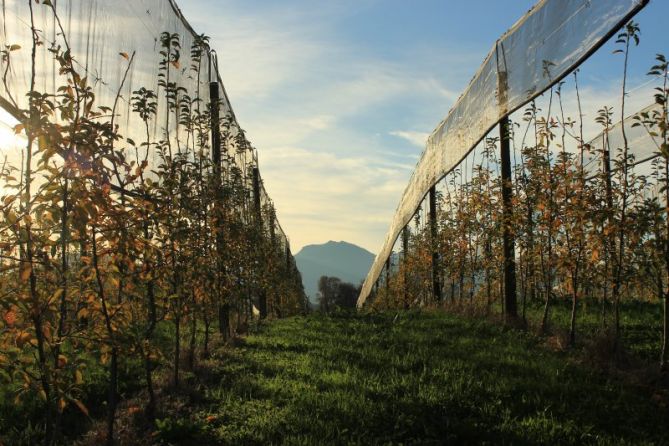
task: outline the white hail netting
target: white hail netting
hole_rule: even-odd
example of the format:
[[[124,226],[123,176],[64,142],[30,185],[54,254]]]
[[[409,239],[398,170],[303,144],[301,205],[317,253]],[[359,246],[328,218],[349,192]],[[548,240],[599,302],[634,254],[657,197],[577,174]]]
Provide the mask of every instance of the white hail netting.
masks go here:
[[[589,177],[594,176],[601,168],[602,157],[601,156],[602,148],[606,145],[610,151],[612,160],[616,154],[615,151],[624,147],[623,125],[628,145],[630,149],[630,154],[634,155],[634,164],[640,164],[648,161],[658,156],[661,142],[661,137],[650,134],[658,129],[650,129],[644,125],[632,126],[638,121],[634,118],[642,113],[650,113],[654,111],[661,112],[661,107],[657,104],[651,104],[638,112],[628,117],[623,121],[618,123],[610,128],[608,132],[603,132],[587,143],[589,149],[586,155],[584,164],[586,173]]]
[[[467,88],[445,118],[429,137],[424,151],[401,198],[382,247],[364,282],[358,301],[359,308],[363,305],[380,275],[396,241],[405,225],[409,222],[430,188],[459,164],[467,155],[501,119],[529,102],[569,73],[647,3],[647,0],[542,0],[496,42]]]
[[[115,121],[121,135],[134,141],[138,146],[146,140],[146,130],[139,116],[133,112],[130,101],[134,91],[143,87],[157,94],[157,114],[150,120],[150,137],[152,142],[164,140],[166,132],[166,101],[164,91],[159,85],[159,64],[161,60],[161,33],[166,32],[178,34],[180,45],[178,64],[170,65],[170,81],[186,89],[180,96],[188,95],[192,99],[201,99],[192,105],[193,110],[206,111],[210,102],[210,81],[218,82],[220,102],[219,113],[221,118],[229,117],[231,140],[240,133],[240,129],[218,73],[211,62],[209,53],[205,48],[199,62],[191,56],[191,51],[197,39],[197,35],[187,22],[173,0],[51,0],[71,49],[77,71],[94,86],[95,106],[106,106],[111,108],[122,84]],[[30,90],[32,41],[29,0],[1,0],[0,32],[2,36],[2,50],[21,47],[9,52],[9,60],[0,62],[0,74],[7,74],[0,86],[0,104],[15,115],[28,108],[26,93]],[[66,84],[66,78],[58,73],[57,63],[49,49],[54,43],[65,49],[63,36],[51,7],[33,2],[35,26],[42,44],[36,50],[36,91],[56,95],[58,87]],[[222,148],[223,178],[230,178],[232,169],[238,168],[246,185],[250,188],[250,164],[256,163],[250,147],[238,151],[229,144]],[[170,141],[174,148],[192,149],[194,143],[173,115],[169,123]],[[131,56],[135,53],[124,84],[123,80],[129,61],[120,54]],[[149,153],[148,160],[151,166],[159,162],[157,153]],[[281,244],[286,246],[285,234],[279,229],[276,236],[282,238]],[[20,154],[10,155],[10,161],[20,162]],[[139,148],[141,160],[146,150],[144,146]]]

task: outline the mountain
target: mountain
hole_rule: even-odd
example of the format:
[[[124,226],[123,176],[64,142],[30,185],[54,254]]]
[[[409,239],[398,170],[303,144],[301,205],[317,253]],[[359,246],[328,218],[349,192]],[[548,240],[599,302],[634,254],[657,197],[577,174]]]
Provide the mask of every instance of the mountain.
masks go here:
[[[295,256],[297,266],[301,273],[305,290],[312,303],[317,303],[318,297],[318,280],[322,275],[338,277],[343,281],[352,283],[357,286],[366,276],[375,258],[374,254],[356,245],[342,241],[338,242],[331,241],[318,245],[308,245],[302,248]]]

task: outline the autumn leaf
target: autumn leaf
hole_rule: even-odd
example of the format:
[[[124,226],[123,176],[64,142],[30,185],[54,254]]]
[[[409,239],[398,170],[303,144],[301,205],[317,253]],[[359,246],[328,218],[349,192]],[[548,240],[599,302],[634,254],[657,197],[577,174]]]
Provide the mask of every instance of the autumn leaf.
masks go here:
[[[32,268],[30,264],[23,262],[25,263],[22,263],[20,275],[20,280],[23,282],[27,282],[32,272]]]
[[[72,401],[79,409],[79,410],[87,416],[89,416],[89,412],[85,405],[79,400],[77,399],[73,399]]]
[[[129,60],[129,55],[125,52],[120,52],[119,55],[124,58],[124,59]]]
[[[17,318],[17,316],[15,310],[11,309],[7,311],[3,317],[3,319],[5,322],[9,327],[13,327],[16,322]]]

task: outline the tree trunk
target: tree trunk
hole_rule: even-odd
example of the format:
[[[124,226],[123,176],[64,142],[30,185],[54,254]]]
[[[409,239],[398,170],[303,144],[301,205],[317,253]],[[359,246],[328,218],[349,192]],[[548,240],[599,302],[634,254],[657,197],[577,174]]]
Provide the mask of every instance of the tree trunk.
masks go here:
[[[664,295],[663,310],[663,339],[661,355],[660,362],[660,367],[661,371],[665,372],[668,368],[669,342],[669,292]]]
[[[150,357],[150,352],[147,348],[144,352],[145,378],[149,400],[145,409],[146,417],[152,422],[155,418],[155,407],[156,409],[155,393],[153,385],[152,374],[152,363]]]
[[[204,317],[204,326],[205,324],[204,336],[203,347],[202,358],[207,359],[208,359],[210,355],[209,348],[209,341],[210,321],[208,315],[207,317],[207,313],[205,310]]]
[[[570,320],[570,328],[569,335],[570,341],[570,346],[575,346],[576,338],[576,323],[577,301],[577,280],[574,273],[572,276],[572,306]]]
[[[179,373],[180,351],[180,314],[176,314],[174,319],[175,329],[175,334],[174,347],[175,349],[174,354],[173,375],[173,379],[174,387],[177,388],[179,387]]]
[[[107,416],[107,446],[114,446],[114,433],[115,415],[117,403],[118,366],[117,349],[116,347],[112,347],[110,365],[109,371],[110,375],[108,395],[108,404],[109,404]]]
[[[190,370],[193,370],[195,361],[196,334],[197,332],[197,320],[196,316],[195,307],[191,308],[191,328],[189,348],[188,355],[188,365]]]

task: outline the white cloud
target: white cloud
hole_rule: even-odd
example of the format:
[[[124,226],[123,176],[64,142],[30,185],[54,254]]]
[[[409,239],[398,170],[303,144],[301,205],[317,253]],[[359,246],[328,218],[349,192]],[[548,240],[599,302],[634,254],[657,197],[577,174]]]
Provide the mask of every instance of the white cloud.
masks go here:
[[[281,147],[265,153],[263,157],[263,165],[272,168],[263,168],[263,177],[269,191],[277,204],[279,219],[283,222],[294,246],[302,246],[312,243],[319,243],[329,239],[344,239],[372,250],[379,249],[372,240],[379,240],[378,234],[386,230],[396,203],[400,196],[409,174],[410,170],[384,165],[383,161],[367,156],[347,157],[331,152],[318,152],[297,147]]]
[[[462,68],[474,59],[471,49],[460,46],[416,53],[409,51],[401,61],[370,53],[365,43],[348,43],[334,32],[333,22],[367,7],[364,2],[332,2],[291,10],[287,4],[272,4],[261,10],[251,9],[242,2],[226,1],[221,13],[212,14],[194,4],[183,11],[195,27],[211,36],[213,47],[217,49],[222,77],[239,121],[258,150],[262,173],[269,193],[276,204],[279,218],[295,249],[309,243],[319,243],[330,239],[351,241],[376,252],[380,247],[394,211],[428,134],[415,131],[396,130],[389,134],[409,141],[406,148],[388,138],[389,130],[436,125],[459,95],[460,85],[464,85],[471,74]],[[405,119],[396,124],[387,119],[390,113],[402,112],[405,106]],[[449,59],[450,69],[441,74],[435,60]]]
[[[420,148],[425,148],[425,146],[429,133],[425,132],[407,131],[391,131],[389,134],[406,140],[416,146]]]
[[[328,128],[334,123],[335,119],[332,115],[320,115],[309,118],[301,119],[300,123],[312,129],[317,130],[323,130]]]

